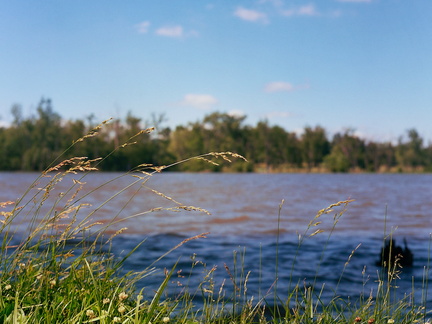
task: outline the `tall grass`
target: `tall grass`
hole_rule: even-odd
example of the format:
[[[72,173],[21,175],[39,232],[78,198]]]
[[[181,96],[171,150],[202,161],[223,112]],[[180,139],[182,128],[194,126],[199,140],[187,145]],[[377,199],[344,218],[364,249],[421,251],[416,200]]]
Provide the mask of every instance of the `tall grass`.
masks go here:
[[[399,270],[394,264],[380,275],[375,295],[365,296],[355,303],[338,297],[336,287],[333,300],[324,302],[321,297],[323,287],[317,287],[316,280],[320,270],[318,264],[315,278],[311,285],[306,286],[291,280],[304,242],[324,232],[320,228],[321,218],[333,215],[333,224],[323,247],[321,262],[333,231],[351,201],[341,201],[319,211],[307,225],[305,231],[298,235],[298,246],[292,262],[290,279],[285,297],[279,294],[279,232],[276,238],[276,259],[274,285],[267,291],[254,296],[248,293],[248,281],[252,271],[260,271],[262,265],[258,264],[256,269],[246,269],[245,262],[247,251],[233,252],[233,266],[224,265],[224,269],[210,268],[192,256],[189,274],[184,278],[181,292],[173,296],[166,293],[177,271],[177,263],[164,270],[164,277],[158,285],[158,289],[150,294],[144,289],[137,291],[137,282],[154,275],[159,261],[191,240],[205,239],[206,233],[187,238],[163,254],[142,271],[124,273],[123,267],[128,258],[135,253],[144,240],[122,257],[111,254],[111,244],[116,236],[123,235],[127,228],[118,228],[126,219],[142,217],[158,210],[209,213],[204,208],[186,205],[150,187],[148,183],[150,178],[172,166],[157,166],[142,164],[93,190],[85,191],[87,175],[95,170],[109,156],[91,161],[82,156],[61,161],[61,156],[30,185],[17,200],[1,203],[0,316],[0,323],[252,323],[404,323],[425,322],[428,315],[426,307],[429,266],[425,269],[425,295],[418,306],[410,296],[403,300],[393,301],[391,294]],[[105,224],[93,220],[94,215],[113,201],[119,194],[138,184],[135,194],[144,189],[169,201],[173,206],[154,208],[121,218],[121,211],[132,202],[132,198],[112,211],[111,219]],[[94,207],[85,202],[87,198],[118,177],[133,177],[134,181]],[[222,152],[193,157],[215,164],[220,159],[230,162],[232,158],[244,158],[234,153]],[[204,270],[198,287],[189,284],[193,272]],[[88,134],[74,142],[72,146],[98,134],[105,121]],[[137,134],[117,149],[124,149],[142,134],[152,131],[148,129]],[[215,278],[216,271],[224,271],[227,278],[220,283]],[[59,191],[58,185],[64,182],[71,183],[67,190]],[[283,201],[279,207],[277,222],[279,230]],[[348,256],[345,268],[356,250]],[[176,163],[186,163],[190,159]]]

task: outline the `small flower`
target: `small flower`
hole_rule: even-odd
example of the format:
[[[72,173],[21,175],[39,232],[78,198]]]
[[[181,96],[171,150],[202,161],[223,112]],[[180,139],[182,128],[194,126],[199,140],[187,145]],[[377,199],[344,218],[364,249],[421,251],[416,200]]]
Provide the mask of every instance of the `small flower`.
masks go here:
[[[113,320],[114,323],[120,323],[121,322],[121,318],[119,317],[114,317]]]
[[[8,284],[5,286],[5,290],[9,290],[13,287],[9,284]]]
[[[50,283],[51,287],[55,286],[56,284],[56,280],[51,280]]]
[[[86,311],[86,315],[91,318],[95,317],[94,311],[90,309]]]
[[[358,322],[361,322],[361,318],[360,317],[356,317],[355,320],[356,324]]]
[[[167,323],[170,322],[170,318],[168,317],[163,317],[162,320],[163,323]]]
[[[110,300],[109,298],[104,298],[102,302],[104,303],[102,304],[107,304],[111,301]]]
[[[121,304],[118,308],[118,310],[122,315],[126,310],[126,308],[122,305]]]
[[[372,318],[371,317],[368,321],[368,324],[371,324],[375,322],[376,321]]]
[[[119,295],[120,302],[121,301],[122,301],[128,298],[128,294],[127,294],[123,292],[122,291]]]
[[[388,319],[387,323],[389,324],[393,324],[395,322],[394,319]]]

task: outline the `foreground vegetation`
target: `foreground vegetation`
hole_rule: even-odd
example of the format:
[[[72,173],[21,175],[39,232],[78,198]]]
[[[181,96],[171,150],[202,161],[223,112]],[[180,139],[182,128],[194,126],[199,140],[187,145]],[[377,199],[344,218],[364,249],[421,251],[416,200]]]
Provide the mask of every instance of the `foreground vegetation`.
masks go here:
[[[164,126],[165,117],[153,115],[150,121],[145,122],[129,113],[123,121],[119,120],[113,122],[101,131],[101,135],[69,150],[66,157],[85,156],[92,159],[109,154],[114,151],[111,158],[97,167],[104,171],[126,171],[144,161],[157,165],[167,165],[206,152],[216,152],[231,151],[239,153],[248,159],[248,164],[235,162],[229,165],[209,166],[204,161],[196,160],[186,164],[177,164],[170,170],[191,171],[213,170],[275,172],[432,172],[432,143],[425,143],[416,130],[412,129],[401,135],[397,143],[368,141],[355,135],[354,131],[349,129],[336,134],[330,139],[325,129],[319,126],[313,127],[305,127],[302,135],[288,131],[278,126],[271,126],[265,121],[261,121],[254,127],[244,124],[245,116],[233,116],[223,113],[213,112],[200,121],[178,126],[173,130]],[[0,128],[0,170],[9,170],[42,171],[77,138],[81,137],[95,127],[95,117],[90,114],[86,120],[62,120],[61,116],[54,111],[50,100],[41,100],[36,109],[37,115],[28,117],[23,116],[21,107],[17,104],[10,109],[14,120],[9,127]],[[156,128],[153,132],[136,139],[136,145],[120,150],[114,150],[140,130],[152,124]]]
[[[110,222],[102,224],[93,221],[92,216],[95,211],[110,203],[110,199],[94,207],[85,203],[85,197],[95,193],[83,191],[87,174],[96,170],[105,159],[92,159],[74,157],[50,166],[17,201],[1,203],[1,225],[0,322],[7,323],[359,323],[424,323],[428,314],[426,307],[427,296],[417,304],[411,295],[397,302],[390,298],[395,289],[393,282],[399,271],[396,265],[392,265],[380,275],[374,295],[362,296],[356,301],[343,300],[337,296],[337,290],[332,301],[323,301],[320,297],[320,288],[313,285],[305,286],[293,282],[290,286],[288,295],[283,298],[270,291],[264,296],[251,296],[247,295],[248,271],[259,271],[255,269],[244,269],[241,264],[235,269],[226,268],[227,279],[234,288],[230,293],[223,284],[217,287],[213,278],[216,268],[208,269],[198,287],[184,286],[180,294],[169,296],[166,292],[178,270],[174,263],[170,269],[164,269],[164,277],[156,291],[136,290],[136,283],[143,278],[150,278],[157,269],[157,262],[172,251],[180,248],[190,240],[205,239],[204,233],[183,241],[164,254],[145,270],[123,274],[122,267],[126,259],[134,253],[139,245],[122,258],[109,253],[109,247],[117,235],[122,235],[124,228],[112,234],[109,229],[120,222],[114,209]],[[335,227],[350,201],[341,201],[319,211],[299,237],[297,256],[305,239],[321,234],[319,227],[322,217],[332,217]],[[146,164],[141,164],[121,176],[133,177],[136,182],[145,186],[151,177],[171,166],[159,167]],[[228,152],[205,154],[192,159],[216,165],[218,160],[230,162],[234,159],[243,159],[240,155]],[[207,212],[202,208],[185,205],[155,190],[155,194],[165,197],[174,204],[165,211],[186,210],[193,212]],[[98,135],[105,122],[75,142],[76,147]],[[133,135],[118,150],[133,144],[138,137],[147,134],[149,129]],[[65,181],[71,182],[68,191],[57,192],[57,184]],[[156,210],[152,209],[130,217],[141,217]],[[278,267],[276,263],[275,290],[278,282]],[[424,288],[427,292],[427,270]],[[22,225],[28,223],[24,233]],[[349,262],[354,252],[346,258]]]

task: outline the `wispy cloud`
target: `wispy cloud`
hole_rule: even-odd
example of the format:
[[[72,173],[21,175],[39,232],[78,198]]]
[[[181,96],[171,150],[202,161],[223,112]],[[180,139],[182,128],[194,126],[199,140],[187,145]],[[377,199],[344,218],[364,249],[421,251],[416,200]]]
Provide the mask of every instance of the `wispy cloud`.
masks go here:
[[[321,15],[313,4],[309,4],[291,9],[281,11],[281,14],[285,16],[297,16],[295,15],[302,16],[316,16]]]
[[[294,91],[295,87],[290,83],[286,82],[277,81],[275,82],[271,82],[266,85],[264,89],[264,91],[268,93],[277,92],[289,92]]]
[[[205,110],[209,109],[213,106],[218,103],[218,101],[214,96],[207,94],[186,94],[181,102],[182,105],[187,106],[191,106],[196,108]]]
[[[252,22],[256,22],[267,23],[268,21],[267,15],[265,13],[255,10],[247,9],[242,7],[238,7],[234,13],[234,15],[243,20]]]
[[[184,31],[182,26],[178,25],[174,25],[176,26],[165,26],[158,29],[157,29],[155,33],[158,35],[167,37],[180,38],[184,35]]]
[[[241,117],[245,116],[245,115],[244,111],[236,109],[228,111],[228,115],[235,117]]]
[[[293,85],[292,83],[281,81],[275,81],[269,83],[265,85],[264,90],[264,91],[268,93],[281,92],[291,92],[295,91],[309,88],[309,85],[305,84],[301,85]]]
[[[148,21],[144,21],[140,23],[135,26],[138,32],[138,33],[143,34],[147,33],[150,25],[150,22]]]

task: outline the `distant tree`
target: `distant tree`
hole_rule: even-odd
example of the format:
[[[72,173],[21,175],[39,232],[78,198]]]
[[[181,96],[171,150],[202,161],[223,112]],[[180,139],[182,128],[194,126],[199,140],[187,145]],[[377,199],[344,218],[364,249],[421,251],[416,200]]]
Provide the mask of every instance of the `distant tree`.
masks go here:
[[[168,120],[164,113],[151,113],[151,120],[146,122],[145,128],[153,127],[155,129],[150,133],[149,138],[151,139],[151,143],[153,152],[153,160],[155,164],[160,165],[165,165],[173,163],[175,161],[175,157],[169,152],[168,148],[170,140],[171,130],[170,128],[164,125]]]
[[[432,172],[432,142],[429,142],[428,146],[424,148],[424,152],[425,158],[424,156],[425,162],[425,170],[428,172]]]
[[[326,135],[326,131],[321,126],[316,126],[315,128],[305,127],[303,134],[301,137],[301,147],[303,156],[303,160],[306,164],[309,170],[310,169],[319,165],[323,162],[325,156],[329,153],[330,149],[330,144],[328,140]]]
[[[332,146],[331,153],[324,158],[324,162],[326,167],[332,172],[348,172],[350,169],[350,163],[348,159],[342,150],[341,146],[335,145],[337,146]]]
[[[391,143],[383,143],[369,142],[365,144],[364,159],[364,169],[370,172],[389,171],[395,164],[395,150]]]
[[[238,116],[225,113],[214,112],[204,117],[203,124],[203,128],[205,147],[206,151],[232,151],[240,154],[244,154],[244,139],[242,125],[243,122],[246,118],[246,116]]]
[[[168,152],[174,156],[177,161],[185,160],[191,157],[197,156],[205,152],[204,145],[203,126],[197,122],[195,123],[190,123],[187,127],[181,126],[177,126],[175,130],[171,134],[170,141],[168,147]],[[193,161],[188,163],[177,166],[182,170],[193,170],[200,171],[209,166],[203,161]]]
[[[259,163],[263,163],[268,167],[276,167],[282,165],[301,166],[301,151],[299,141],[295,133],[288,133],[286,130],[279,126],[269,126],[268,121],[260,121],[255,128],[255,137],[253,141],[255,149],[253,156],[257,157],[253,160]]]
[[[2,134],[0,142],[0,164],[1,170],[23,170],[22,157],[24,153],[31,145],[32,138],[30,132],[28,132],[27,124],[22,119],[22,110],[20,105],[14,104],[11,108],[11,113],[14,117],[14,120],[11,126],[7,128],[2,128]]]
[[[15,126],[20,126],[20,123],[21,125],[23,119],[22,112],[22,106],[18,104],[14,104],[11,109],[11,113],[13,117],[13,122],[11,123]]]
[[[422,138],[415,129],[410,129],[404,137],[400,137],[397,146],[391,143],[367,142],[356,136],[351,128],[335,135],[330,144],[325,129],[319,126],[313,127],[305,127],[303,134],[299,137],[279,126],[271,126],[266,120],[258,122],[256,126],[244,125],[246,117],[217,112],[205,116],[203,120],[183,126],[179,124],[173,131],[168,127],[162,126],[166,119],[164,114],[152,114],[150,121],[145,121],[129,112],[123,120],[116,120],[97,130],[98,136],[90,137],[83,141],[73,142],[95,128],[97,124],[93,113],[82,120],[62,120],[60,115],[54,111],[51,99],[42,98],[37,106],[36,114],[29,117],[24,116],[20,104],[13,104],[10,112],[13,117],[13,123],[7,127],[0,127],[0,170],[43,170],[58,158],[65,159],[74,156],[83,156],[91,159],[109,155],[98,167],[102,170],[109,171],[128,170],[144,163],[156,165],[168,165],[174,162],[210,152],[232,151],[246,157],[250,163],[234,163],[229,166],[234,171],[251,171],[256,166],[277,170],[295,167],[313,168],[323,166],[334,172],[348,172],[352,170],[364,170],[373,172],[385,170],[389,171],[398,166],[401,171],[422,170],[432,171],[432,143],[425,147]],[[220,171],[225,167],[213,166],[201,160],[193,160],[189,163],[178,165],[179,170],[199,171],[204,170]],[[142,129],[155,125],[156,130],[150,134],[135,136]]]
[[[400,137],[396,152],[396,157],[398,164],[402,169],[407,167],[410,168],[415,168],[419,166],[424,166],[425,160],[424,161],[425,153],[423,146],[423,141],[416,129],[409,129],[407,132],[408,140],[404,141],[403,137]]]
[[[364,157],[365,145],[364,141],[355,135],[353,129],[347,129],[342,133],[337,133],[334,137],[332,143],[332,150],[330,155],[334,154],[338,155],[339,164],[344,166],[348,165],[348,170],[338,170],[345,172],[351,169],[364,169]],[[342,163],[343,160],[346,160],[346,162]],[[327,158],[327,163],[329,160]]]
[[[269,124],[267,120],[261,121],[253,129],[250,134],[250,140],[252,144],[252,148],[253,152],[249,158],[252,161],[256,163],[263,163],[267,166],[271,165],[270,164],[270,145],[271,145],[269,133],[270,133],[270,128]]]

